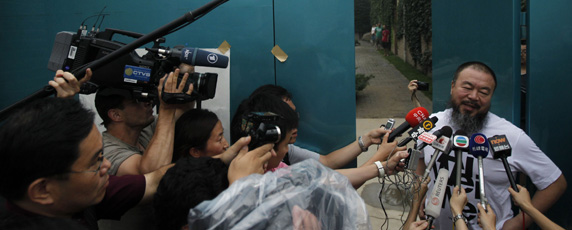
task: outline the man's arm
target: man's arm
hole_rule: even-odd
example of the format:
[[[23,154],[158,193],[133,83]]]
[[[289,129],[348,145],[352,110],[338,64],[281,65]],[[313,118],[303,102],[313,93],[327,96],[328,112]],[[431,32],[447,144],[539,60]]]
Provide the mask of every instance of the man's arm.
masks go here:
[[[350,182],[354,188],[358,188],[362,186],[367,180],[377,177],[379,175],[379,171],[376,165],[373,163],[368,165],[364,165],[358,168],[344,169],[340,169],[336,171],[347,177]],[[393,175],[398,171],[402,171],[404,164],[399,161],[405,158],[409,155],[406,151],[400,151],[395,154],[388,160],[381,163],[386,175]]]
[[[162,167],[150,173],[144,174],[145,178],[146,185],[145,186],[145,191],[142,199],[139,203],[146,203],[151,201],[157,190],[157,188],[162,178],[165,174],[167,170],[173,166],[174,166],[174,164],[170,164]]]
[[[342,167],[346,165],[351,161],[355,159],[363,152],[357,140],[340,149],[334,151],[326,155],[321,155],[319,161],[324,165],[330,168],[335,169]],[[377,128],[372,130],[366,134],[362,135],[362,141],[365,148],[369,148],[372,144],[381,144],[381,136],[389,132],[381,128]]]
[[[532,204],[536,209],[542,213],[546,212],[560,197],[565,191],[567,186],[567,182],[562,174],[558,179],[546,188],[542,190],[538,190],[535,194],[532,199]],[[522,229],[522,219],[523,211],[513,218],[506,221],[503,226],[503,229]],[[526,223],[525,224],[527,228],[533,222],[531,216],[524,214]]]

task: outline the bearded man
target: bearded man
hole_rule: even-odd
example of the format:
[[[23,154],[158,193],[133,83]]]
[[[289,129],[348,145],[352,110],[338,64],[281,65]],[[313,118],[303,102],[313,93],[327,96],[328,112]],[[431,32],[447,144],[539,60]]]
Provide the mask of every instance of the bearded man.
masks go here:
[[[434,114],[440,120],[436,124],[435,131],[444,126],[450,126],[454,132],[461,130],[465,131],[469,137],[475,133],[481,133],[488,137],[496,135],[506,135],[508,141],[512,147],[512,155],[508,160],[513,176],[518,172],[523,173],[529,177],[538,190],[532,200],[533,205],[543,212],[549,209],[565,191],[567,185],[564,177],[556,165],[540,150],[526,133],[508,121],[490,112],[491,99],[496,88],[497,82],[496,77],[492,69],[482,62],[467,62],[458,67],[451,84],[449,108],[445,110]],[[489,203],[496,215],[496,223],[497,229],[522,229],[523,221],[522,212],[515,216],[512,211],[510,195],[507,189],[510,185],[505,169],[501,161],[493,159],[493,154],[489,153],[484,159],[485,191]],[[455,154],[442,153],[437,158],[430,175],[433,182],[440,167],[455,173],[456,167],[462,167],[462,173],[461,186],[466,190],[468,202],[463,211],[464,216],[470,229],[480,229],[477,219],[477,205],[480,201],[477,160],[470,154],[462,153],[462,166],[455,165]],[[451,213],[448,201],[455,185],[454,175],[449,177],[440,216],[434,223],[437,229],[454,229],[452,220],[464,222],[463,218],[454,218],[458,213]],[[434,151],[433,147],[429,146],[423,149],[417,170],[417,174],[422,175]],[[532,219],[525,214],[525,226],[531,225]],[[424,219],[424,205],[421,205],[419,216]]]

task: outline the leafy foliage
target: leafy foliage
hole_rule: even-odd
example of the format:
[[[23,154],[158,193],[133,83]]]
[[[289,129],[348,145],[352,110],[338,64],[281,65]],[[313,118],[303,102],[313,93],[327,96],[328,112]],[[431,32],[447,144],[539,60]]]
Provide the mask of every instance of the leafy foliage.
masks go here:
[[[371,28],[370,19],[370,0],[354,0],[354,25],[355,33],[362,34],[369,32]]]
[[[355,82],[356,92],[361,91],[366,88],[366,87],[369,83],[369,80],[375,77],[376,76],[372,75],[365,76],[365,74],[356,74],[356,78]]]

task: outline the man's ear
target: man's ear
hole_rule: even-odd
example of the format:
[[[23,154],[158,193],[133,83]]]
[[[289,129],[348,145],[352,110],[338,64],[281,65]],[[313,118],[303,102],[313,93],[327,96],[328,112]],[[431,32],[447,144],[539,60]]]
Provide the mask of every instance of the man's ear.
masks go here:
[[[451,84],[450,95],[452,95],[452,91],[455,84],[455,81],[452,81]]]
[[[121,121],[122,119],[122,114],[120,110],[118,109],[109,109],[107,113],[108,117],[113,121]]]
[[[27,194],[29,200],[35,203],[46,205],[53,204],[54,200],[52,192],[53,185],[49,183],[54,183],[49,180],[45,178],[39,178],[35,180],[28,186]]]
[[[202,151],[201,151],[194,147],[192,147],[189,151],[189,155],[193,156],[191,157],[200,158],[202,155]]]

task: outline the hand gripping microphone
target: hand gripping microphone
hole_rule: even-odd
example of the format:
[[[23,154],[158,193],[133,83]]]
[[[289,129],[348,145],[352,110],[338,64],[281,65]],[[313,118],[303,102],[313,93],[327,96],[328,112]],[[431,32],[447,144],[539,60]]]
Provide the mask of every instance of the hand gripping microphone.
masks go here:
[[[399,136],[410,128],[416,126],[424,120],[428,118],[429,113],[428,112],[425,108],[421,107],[417,107],[409,112],[408,113],[405,118],[406,122],[403,123],[390,133],[389,137],[388,138],[388,142],[393,142],[395,138],[395,137]]]
[[[487,139],[485,135],[480,133],[476,133],[471,136],[469,144],[469,153],[478,158],[479,183],[480,200],[482,206],[486,210],[487,205],[487,200],[485,194],[484,181],[483,158],[487,157],[489,150]]]
[[[445,168],[441,168],[435,181],[432,191],[430,195],[429,202],[425,210],[427,218],[429,224],[427,229],[430,229],[432,225],[434,219],[438,218],[440,215],[442,203],[443,203],[444,195],[448,178],[449,171]]]
[[[452,134],[452,129],[448,126],[444,126],[439,130],[435,132],[441,132],[442,136],[432,143],[432,145],[435,149],[435,150],[425,170],[424,174],[421,181],[425,181],[429,174],[437,157],[438,156],[440,151],[443,152],[447,153],[449,152],[451,147],[451,143],[450,138]]]
[[[511,156],[511,147],[505,135],[496,135],[488,139],[489,144],[492,149],[493,154],[493,158],[496,159],[500,158],[502,161],[510,183],[512,188],[516,191],[519,192],[517,187],[509,163],[508,165],[507,157]]]
[[[461,187],[461,180],[462,160],[462,152],[466,152],[468,150],[469,140],[465,131],[461,130],[457,130],[453,136],[453,150],[455,151],[456,165],[456,184],[460,189]]]
[[[203,50],[196,48],[186,47],[181,49],[176,48],[170,49],[163,49],[147,48],[148,51],[157,53],[165,55],[169,57],[179,58],[180,62],[195,66],[215,67],[220,68],[227,68],[229,59],[227,56],[214,53]]]

